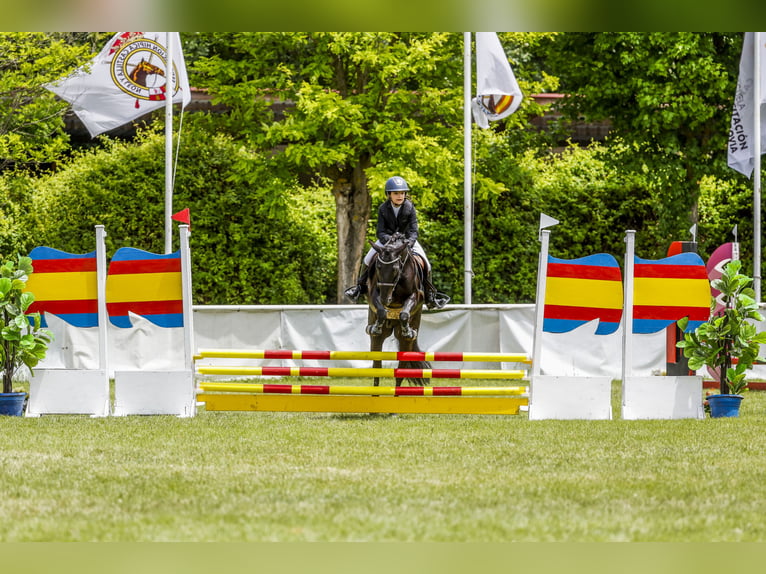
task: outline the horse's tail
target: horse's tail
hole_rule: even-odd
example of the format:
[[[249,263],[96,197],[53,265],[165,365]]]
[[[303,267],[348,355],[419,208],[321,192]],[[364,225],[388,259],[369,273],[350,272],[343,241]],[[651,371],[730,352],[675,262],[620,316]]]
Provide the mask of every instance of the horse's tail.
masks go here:
[[[433,368],[428,361],[399,361],[399,368],[404,369],[416,369],[420,370]],[[418,386],[427,386],[431,383],[429,379],[422,377],[407,377],[407,379],[411,385]]]

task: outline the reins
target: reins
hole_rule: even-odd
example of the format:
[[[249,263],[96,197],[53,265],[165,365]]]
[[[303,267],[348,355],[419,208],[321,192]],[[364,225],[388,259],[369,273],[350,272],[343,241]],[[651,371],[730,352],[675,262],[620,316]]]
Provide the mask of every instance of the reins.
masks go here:
[[[390,261],[383,261],[379,255],[377,259],[377,262],[382,265],[392,265],[398,262],[402,265],[395,271],[397,271],[395,280],[391,283],[378,281],[377,285],[387,286],[391,287],[393,292],[400,279],[403,271],[412,251],[408,246],[405,250],[405,256],[403,260],[401,255]]]

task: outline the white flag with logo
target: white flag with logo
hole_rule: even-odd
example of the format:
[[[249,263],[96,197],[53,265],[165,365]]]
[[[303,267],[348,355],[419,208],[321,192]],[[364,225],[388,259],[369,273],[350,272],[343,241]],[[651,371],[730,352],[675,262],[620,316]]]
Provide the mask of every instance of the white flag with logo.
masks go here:
[[[106,45],[88,66],[82,67],[69,76],[45,87],[72,105],[73,110],[87,128],[92,137],[123,125],[147,113],[165,106],[168,77],[172,77],[173,103],[181,103],[184,107],[191,101],[191,96],[179,34],[162,32],[118,32]],[[166,68],[168,33],[171,37],[173,71],[169,74]]]
[[[523,96],[496,32],[476,32],[477,96],[472,99],[472,110],[474,119],[478,126],[485,129],[489,127],[488,120],[496,121],[504,118],[516,111],[522,100]]]
[[[754,132],[753,128],[754,120],[754,42],[755,34],[751,32],[746,32],[744,38],[736,93],[732,113],[728,151],[728,166],[746,176],[750,177],[754,169]],[[760,93],[761,115],[760,119],[761,137],[761,154],[766,153],[766,116],[763,112],[763,105],[766,101],[766,42],[763,34],[759,34],[760,40],[759,50],[760,56]]]

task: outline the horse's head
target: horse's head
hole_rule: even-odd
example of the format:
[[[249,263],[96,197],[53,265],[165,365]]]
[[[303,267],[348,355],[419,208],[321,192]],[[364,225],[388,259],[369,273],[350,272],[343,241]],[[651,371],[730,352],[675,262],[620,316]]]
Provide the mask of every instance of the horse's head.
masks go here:
[[[163,69],[143,59],[135,66],[135,67],[129,75],[132,81],[141,86],[148,88],[146,78],[148,75],[155,74],[164,77],[165,73]]]
[[[383,304],[387,306],[392,303],[395,290],[401,276],[405,264],[410,254],[410,244],[401,233],[395,233],[384,246],[380,246],[370,240],[370,242],[378,255],[376,263],[376,283]]]

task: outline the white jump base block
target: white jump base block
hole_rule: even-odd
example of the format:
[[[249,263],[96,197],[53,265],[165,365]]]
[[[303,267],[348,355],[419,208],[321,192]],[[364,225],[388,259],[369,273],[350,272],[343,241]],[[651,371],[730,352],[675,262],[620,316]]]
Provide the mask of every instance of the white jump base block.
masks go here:
[[[538,376],[534,376],[531,381],[530,390],[529,420],[543,420],[548,419],[571,420],[577,419],[592,420],[608,420],[612,419],[611,394],[611,377],[603,377]]]
[[[181,417],[189,417],[194,416],[196,409],[196,398],[193,372],[189,371],[115,371],[115,393],[113,411],[114,416],[139,415],[173,415]]]
[[[35,369],[29,380],[29,398],[26,410],[26,416],[39,416],[45,414],[88,414],[94,416],[108,416],[110,408],[110,393],[109,380],[105,370],[57,369]]]
[[[704,411],[702,393],[702,377],[696,376],[667,376],[665,377],[627,377],[623,384],[622,418],[630,420],[643,419],[704,419]]]

